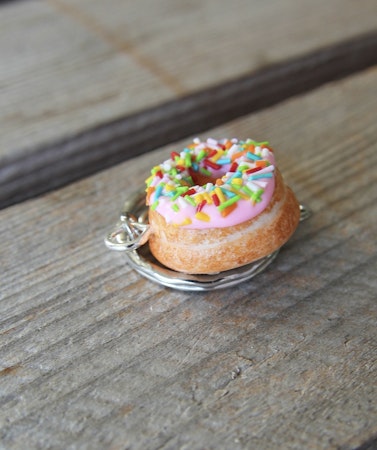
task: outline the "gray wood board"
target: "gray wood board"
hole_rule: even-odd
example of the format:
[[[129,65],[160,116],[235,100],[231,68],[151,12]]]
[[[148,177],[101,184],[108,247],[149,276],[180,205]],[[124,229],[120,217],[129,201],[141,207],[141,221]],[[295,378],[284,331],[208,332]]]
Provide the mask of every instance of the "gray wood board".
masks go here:
[[[372,443],[377,434],[376,349],[377,236],[376,161],[377,128],[375,118],[377,69],[373,69],[209,131],[203,137],[239,136],[270,140],[285,178],[302,201],[313,208],[313,217],[302,224],[270,268],[253,280],[231,289],[199,294],[174,291],[146,280],[125,264],[123,255],[106,250],[102,238],[116,218],[124,199],[142,184],[150,168],[187,140],[141,156],[65,188],[0,212],[2,244],[1,307],[1,442],[5,449],[44,448],[85,449],[246,449],[351,449]]]
[[[218,85],[306,55],[376,31],[375,18],[377,12],[375,0],[320,0],[316,2],[291,0],[267,2],[237,0],[233,2],[205,0],[183,3],[172,0],[127,2],[116,0],[107,1],[34,0],[27,2],[11,2],[0,6],[1,108],[0,159],[2,183],[0,192],[8,203],[10,198],[22,199],[97,170],[101,165],[91,166],[88,151],[81,155],[82,148],[71,141],[64,145],[79,152],[63,162],[59,159],[66,153],[53,144],[101,126]],[[351,47],[348,60],[339,61],[337,68],[359,66],[364,52]],[[311,62],[310,68],[320,79],[316,66],[327,52]],[[151,116],[142,119],[146,127],[159,128],[160,123],[147,121]],[[61,167],[60,177],[55,175],[45,178],[52,168]],[[152,148],[153,140],[146,143],[134,143],[143,150]],[[161,132],[155,148],[168,142]],[[177,139],[177,132],[170,128],[168,139]],[[271,84],[263,95],[270,98],[274,88]],[[171,125],[175,116],[167,116],[164,127]],[[181,125],[191,134],[190,119]],[[301,80],[292,80],[291,71],[286,77],[299,87]],[[127,130],[135,121],[125,122]],[[274,86],[280,86],[282,80],[277,79]],[[247,101],[255,109],[253,98]],[[122,150],[115,154],[119,161]],[[213,105],[212,114],[219,109]],[[161,118],[166,109],[157,114]]]
[[[332,80],[338,79],[377,63],[377,33],[371,33],[352,40],[340,43],[259,71],[250,75],[168,102],[142,112],[125,117],[40,148],[36,148],[23,155],[16,155],[0,163],[0,208],[5,207],[65,185],[137,155],[194,133],[198,133],[211,127],[248,113],[263,109],[287,98],[310,90]]]
[[[4,157],[78,132],[117,118],[249,73],[255,70],[376,30],[375,17],[377,9],[375,0],[359,0],[356,5],[352,0],[318,0],[315,4],[309,0],[293,0],[265,2],[237,0],[233,2],[208,0],[187,2],[142,0],[127,2],[120,0],[72,0],[34,0],[26,2],[13,2],[0,6],[1,103],[3,127],[0,137],[0,156]]]

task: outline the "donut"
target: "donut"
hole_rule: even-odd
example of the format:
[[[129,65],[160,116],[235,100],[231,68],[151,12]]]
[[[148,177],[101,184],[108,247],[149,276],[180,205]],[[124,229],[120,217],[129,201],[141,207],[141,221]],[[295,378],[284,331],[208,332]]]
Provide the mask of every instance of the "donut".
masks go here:
[[[252,140],[225,139],[217,140],[210,138],[204,141],[197,138],[180,152],[172,152],[169,159],[151,169],[151,174],[146,181],[146,200],[149,210],[149,246],[151,252],[160,263],[173,270],[193,274],[211,274],[233,269],[253,262],[270,254],[282,246],[291,236],[297,227],[300,216],[299,204],[292,191],[285,183],[275,164],[274,152],[268,142],[259,142]]]

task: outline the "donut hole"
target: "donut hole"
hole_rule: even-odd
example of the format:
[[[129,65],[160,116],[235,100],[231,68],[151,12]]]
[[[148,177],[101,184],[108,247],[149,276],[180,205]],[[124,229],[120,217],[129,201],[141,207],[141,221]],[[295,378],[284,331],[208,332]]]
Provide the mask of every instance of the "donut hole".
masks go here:
[[[217,177],[209,176],[199,172],[190,171],[192,172],[190,174],[193,181],[194,185],[200,186],[204,186],[209,183],[216,184],[216,181],[223,175]]]

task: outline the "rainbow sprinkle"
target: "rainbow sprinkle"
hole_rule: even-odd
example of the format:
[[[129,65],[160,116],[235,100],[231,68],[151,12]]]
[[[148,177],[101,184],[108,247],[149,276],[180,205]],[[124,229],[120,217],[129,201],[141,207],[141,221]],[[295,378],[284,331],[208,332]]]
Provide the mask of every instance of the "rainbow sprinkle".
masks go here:
[[[274,177],[274,168],[269,159],[272,152],[267,141],[259,142],[249,139],[245,141],[234,139],[225,139],[221,140],[209,139],[201,141],[197,138],[180,152],[175,151],[171,152],[170,159],[152,169],[151,174],[146,180],[147,190],[147,201],[152,210],[156,210],[162,202],[169,202],[173,216],[172,223],[177,226],[187,226],[192,224],[194,219],[203,222],[211,222],[212,218],[210,211],[217,210],[217,218],[226,217],[233,213],[242,201],[248,201],[252,205],[261,202],[268,180]],[[194,183],[198,176],[202,183]]]

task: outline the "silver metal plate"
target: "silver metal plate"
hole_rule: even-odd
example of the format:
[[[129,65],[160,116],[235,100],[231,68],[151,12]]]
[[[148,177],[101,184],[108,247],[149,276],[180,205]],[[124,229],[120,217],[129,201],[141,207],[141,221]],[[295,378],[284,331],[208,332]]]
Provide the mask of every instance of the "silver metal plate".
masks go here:
[[[216,273],[218,274],[198,275],[186,274],[169,269],[156,260],[150,251],[148,243],[142,244],[144,235],[148,230],[148,209],[145,203],[145,192],[141,191],[136,193],[126,201],[119,220],[112,231],[105,238],[105,244],[112,250],[124,251],[127,261],[135,270],[148,279],[161,285],[179,290],[190,291],[207,291],[231,287],[252,278],[261,272],[273,262],[280,249],[263,258],[252,263],[232,270]],[[300,204],[300,221],[306,220],[311,215],[311,211],[306,207]]]

